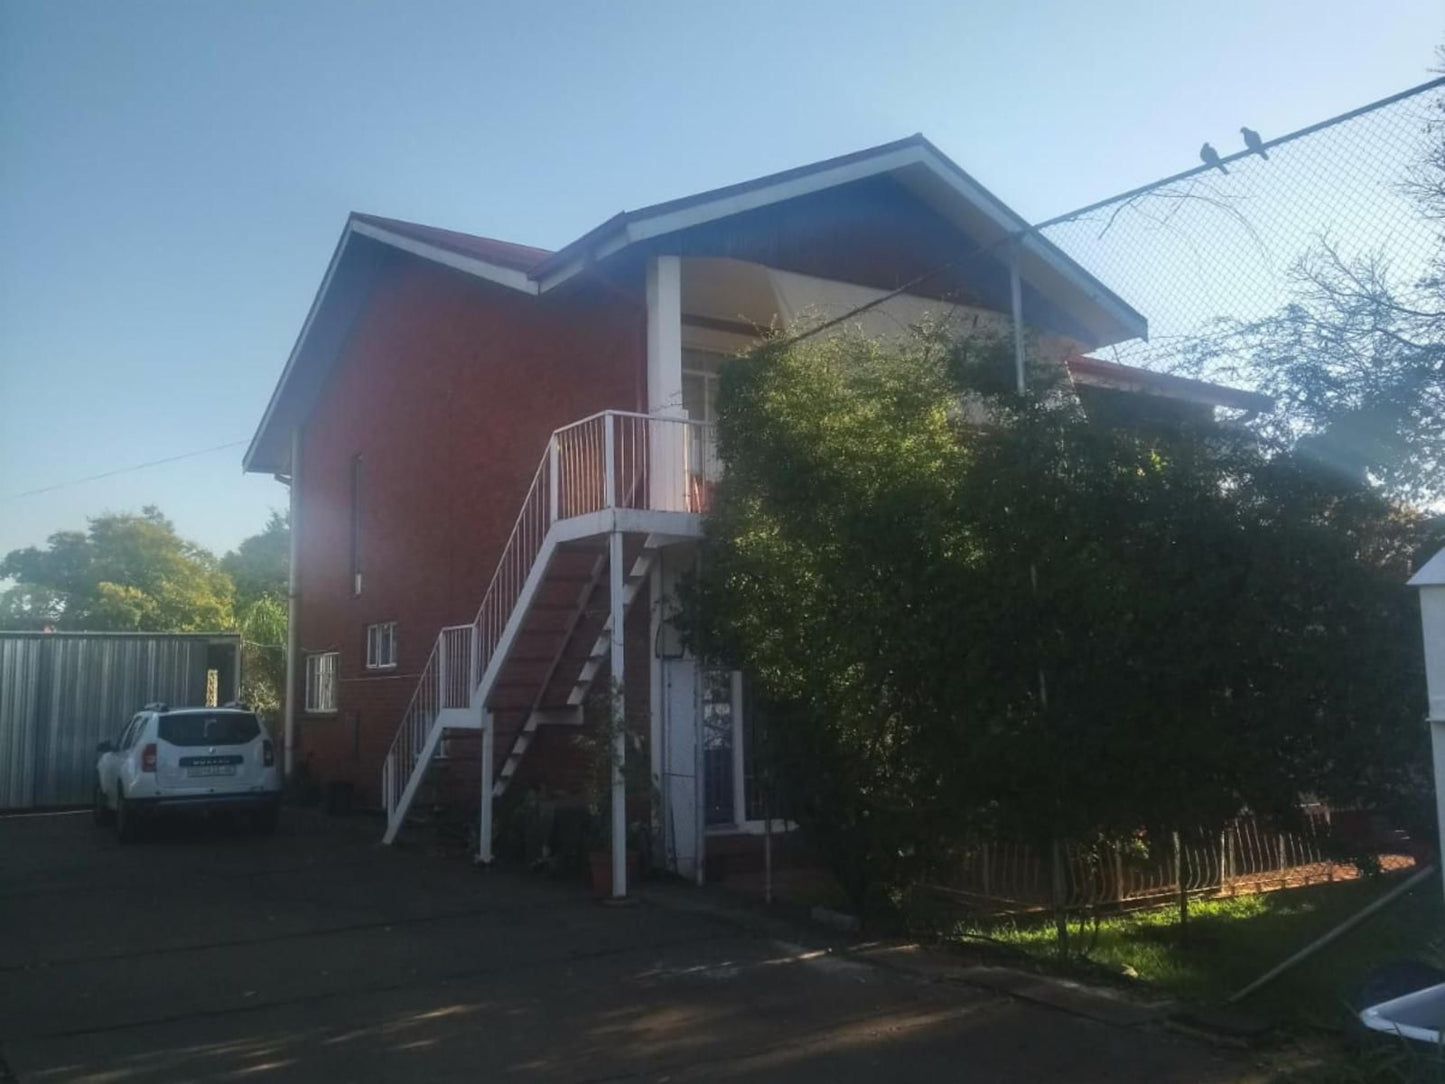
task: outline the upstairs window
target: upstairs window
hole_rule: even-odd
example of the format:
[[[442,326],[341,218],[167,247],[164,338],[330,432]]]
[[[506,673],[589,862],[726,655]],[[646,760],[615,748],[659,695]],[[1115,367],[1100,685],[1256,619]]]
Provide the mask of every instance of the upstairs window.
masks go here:
[[[316,714],[336,713],[337,707],[336,696],[338,653],[330,652],[308,655],[306,661],[305,712]]]
[[[366,632],[366,668],[371,670],[395,668],[397,662],[396,621],[368,625]]]

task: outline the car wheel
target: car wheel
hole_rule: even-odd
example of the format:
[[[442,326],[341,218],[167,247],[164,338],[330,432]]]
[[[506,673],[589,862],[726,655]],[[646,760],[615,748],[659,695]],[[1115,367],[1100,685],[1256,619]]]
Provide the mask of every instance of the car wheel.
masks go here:
[[[98,826],[106,826],[112,823],[114,819],[114,813],[106,803],[103,790],[97,781],[94,791],[93,808],[94,823]]]
[[[116,798],[115,822],[118,841],[124,844],[134,842],[138,837],[138,831],[139,827],[136,814],[130,810],[122,792],[118,788]]]

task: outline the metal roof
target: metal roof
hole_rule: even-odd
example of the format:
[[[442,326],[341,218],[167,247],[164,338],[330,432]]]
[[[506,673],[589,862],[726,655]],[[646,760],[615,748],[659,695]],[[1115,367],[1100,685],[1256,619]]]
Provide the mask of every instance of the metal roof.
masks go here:
[[[1079,383],[1158,395],[1216,406],[1259,413],[1273,409],[1274,400],[1262,394],[1203,381],[1085,356],[1070,356],[1066,362],[1069,372]]]
[[[550,250],[394,219],[356,212],[351,215],[351,221],[367,223],[387,231],[466,256],[515,270],[530,271],[553,254]]]

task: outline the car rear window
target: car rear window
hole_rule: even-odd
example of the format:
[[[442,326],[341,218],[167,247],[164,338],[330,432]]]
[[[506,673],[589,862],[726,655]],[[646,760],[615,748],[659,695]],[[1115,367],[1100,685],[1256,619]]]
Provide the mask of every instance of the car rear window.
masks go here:
[[[186,713],[161,716],[157,727],[160,739],[177,746],[242,745],[254,739],[261,732],[255,714],[225,712],[221,713]]]

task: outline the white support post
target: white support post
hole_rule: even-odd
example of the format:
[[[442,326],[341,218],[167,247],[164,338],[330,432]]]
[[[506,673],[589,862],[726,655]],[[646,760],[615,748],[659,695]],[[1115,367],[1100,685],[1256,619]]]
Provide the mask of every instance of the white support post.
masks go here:
[[[548,444],[549,480],[549,523],[555,523],[559,515],[559,495],[560,472],[558,449],[558,437],[554,434],[550,439]]]
[[[609,571],[611,635],[610,653],[613,699],[610,707],[619,716],[613,721],[616,728],[612,751],[611,798],[612,895],[615,900],[627,895],[626,843],[626,800],[624,771],[626,754],[626,708],[624,683],[623,534],[615,531],[609,537]]]
[[[682,417],[682,346],[681,259],[676,256],[655,256],[648,260],[646,283],[647,325],[647,413],[659,417]],[[649,509],[684,511],[686,489],[685,466],[687,427],[680,425],[649,426]]]
[[[649,258],[646,271],[647,340],[647,413],[664,416],[680,416],[682,408],[682,359],[681,266],[679,257],[666,255]]]
[[[610,509],[616,507],[615,415],[608,411],[604,416],[604,507]]]
[[[1427,721],[1430,728],[1440,846],[1445,850],[1445,549],[1432,556],[1408,583],[1419,590],[1428,708]]]
[[[1022,307],[1021,281],[1018,263],[1018,244],[1011,247],[1009,264],[1013,335],[1016,376],[1016,390],[1021,396],[1025,391],[1025,340]]]
[[[480,784],[479,845],[476,860],[478,864],[489,864],[493,861],[492,838],[493,797],[495,786],[493,775],[494,741],[495,737],[493,713],[483,708],[480,750]]]

